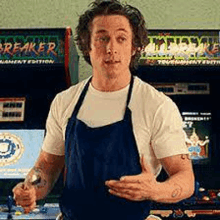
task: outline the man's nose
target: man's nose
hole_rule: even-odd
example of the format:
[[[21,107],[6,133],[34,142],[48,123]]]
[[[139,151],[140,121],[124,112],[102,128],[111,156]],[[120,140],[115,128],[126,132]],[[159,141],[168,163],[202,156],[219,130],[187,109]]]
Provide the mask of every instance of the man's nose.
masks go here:
[[[118,53],[117,44],[116,40],[112,39],[109,39],[109,41],[106,46],[106,50],[107,54],[117,54]]]

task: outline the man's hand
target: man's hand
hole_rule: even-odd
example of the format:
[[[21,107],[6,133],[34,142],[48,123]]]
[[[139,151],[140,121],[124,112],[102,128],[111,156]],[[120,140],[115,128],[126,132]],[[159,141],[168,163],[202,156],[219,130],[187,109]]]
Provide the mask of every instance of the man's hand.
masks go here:
[[[141,160],[141,166],[142,170],[141,174],[138,175],[128,176],[121,177],[119,181],[115,180],[112,180],[106,181],[106,185],[110,188],[109,191],[111,194],[134,201],[153,200],[155,193],[158,184],[152,171],[150,167],[146,162],[143,155],[142,155]]]
[[[28,213],[36,207],[36,201],[45,198],[52,189],[58,178],[64,166],[65,156],[60,156],[51,154],[46,152],[42,150],[34,166],[27,175],[24,182],[16,185],[13,190],[14,195],[14,199],[17,205],[23,206],[25,213]]]
[[[28,213],[33,210],[36,206],[36,200],[37,200],[36,196],[36,192],[35,187],[29,184],[25,183],[19,183],[13,188],[14,198],[16,205],[19,205],[23,207],[24,211],[24,213]]]

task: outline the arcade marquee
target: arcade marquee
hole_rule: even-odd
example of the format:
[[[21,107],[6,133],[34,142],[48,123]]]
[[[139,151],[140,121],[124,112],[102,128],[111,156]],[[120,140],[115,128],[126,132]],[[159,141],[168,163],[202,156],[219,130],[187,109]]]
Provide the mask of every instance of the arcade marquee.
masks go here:
[[[173,65],[171,66],[180,65],[220,65],[220,30],[157,30],[150,30],[148,38],[149,40],[148,44],[142,52],[142,55],[140,61],[140,65]]]

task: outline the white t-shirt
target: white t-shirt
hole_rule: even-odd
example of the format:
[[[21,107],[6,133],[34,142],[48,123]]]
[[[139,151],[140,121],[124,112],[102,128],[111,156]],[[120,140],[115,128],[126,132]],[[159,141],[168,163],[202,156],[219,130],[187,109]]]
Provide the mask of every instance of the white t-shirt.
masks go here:
[[[187,154],[188,152],[185,142],[185,134],[182,128],[182,119],[178,109],[174,102],[168,97],[137,77],[134,77],[134,82],[131,99],[129,105],[132,115],[133,130],[138,149],[140,155],[144,155],[147,162],[151,167],[156,176],[161,171],[161,165],[159,159],[179,154]],[[92,87],[91,82],[77,117],[79,119],[91,127],[97,127],[107,125],[122,120],[124,115],[129,85],[121,90],[113,92],[101,92]],[[57,155],[65,155],[65,132],[68,121],[72,114],[73,110],[84,87],[88,80],[88,79],[83,81],[56,95],[56,96],[52,103],[46,124],[46,134],[42,149],[49,153]]]

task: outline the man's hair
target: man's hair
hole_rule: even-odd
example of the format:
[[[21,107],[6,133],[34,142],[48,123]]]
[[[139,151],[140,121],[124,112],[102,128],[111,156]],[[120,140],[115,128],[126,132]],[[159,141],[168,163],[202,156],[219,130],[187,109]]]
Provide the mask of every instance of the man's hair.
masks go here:
[[[97,0],[88,5],[90,8],[83,13],[79,18],[79,22],[76,28],[76,35],[75,39],[79,48],[82,52],[84,58],[87,63],[91,64],[89,53],[91,49],[90,45],[91,43],[91,24],[94,18],[95,17],[101,15],[122,15],[126,17],[129,21],[132,28],[133,36],[132,43],[136,50],[136,54],[132,56],[130,66],[130,70],[134,70],[138,64],[138,60],[141,55],[141,50],[146,46],[148,42],[147,31],[144,18],[140,11],[136,8],[130,5],[126,4],[122,4],[117,0],[105,1],[101,0]]]

